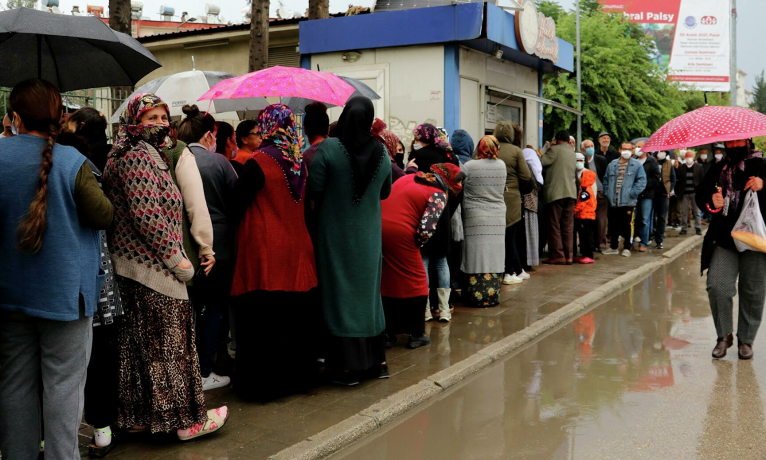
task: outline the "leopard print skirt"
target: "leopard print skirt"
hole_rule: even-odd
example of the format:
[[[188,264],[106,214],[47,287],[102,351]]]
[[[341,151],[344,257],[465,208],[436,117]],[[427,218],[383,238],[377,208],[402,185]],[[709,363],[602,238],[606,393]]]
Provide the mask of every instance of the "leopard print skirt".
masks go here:
[[[118,283],[125,313],[118,335],[119,359],[119,412],[117,424],[119,428],[128,428],[135,425],[148,425],[152,433],[163,432],[186,428],[207,420],[202,383],[192,321],[192,309],[189,301],[170,298],[127,278],[118,276]]]

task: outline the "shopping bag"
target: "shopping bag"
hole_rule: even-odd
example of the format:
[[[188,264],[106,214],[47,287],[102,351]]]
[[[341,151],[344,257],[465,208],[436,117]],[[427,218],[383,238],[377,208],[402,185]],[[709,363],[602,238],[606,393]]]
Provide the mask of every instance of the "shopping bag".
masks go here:
[[[740,215],[731,233],[738,251],[743,252],[747,250],[766,252],[766,225],[760,210],[759,201],[756,192],[750,190],[746,196]]]

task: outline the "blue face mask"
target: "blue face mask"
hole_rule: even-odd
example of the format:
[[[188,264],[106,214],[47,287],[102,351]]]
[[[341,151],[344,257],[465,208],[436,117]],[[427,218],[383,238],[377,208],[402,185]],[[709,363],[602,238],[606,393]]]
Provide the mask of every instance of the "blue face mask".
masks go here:
[[[586,148],[586,152],[585,152],[587,156],[591,157],[593,156],[595,152],[595,148],[593,147],[589,147],[591,148]]]

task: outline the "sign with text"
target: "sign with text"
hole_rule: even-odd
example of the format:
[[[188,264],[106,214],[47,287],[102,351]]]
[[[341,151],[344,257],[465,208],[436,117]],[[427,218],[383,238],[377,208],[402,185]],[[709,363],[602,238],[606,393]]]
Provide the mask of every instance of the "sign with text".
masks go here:
[[[726,92],[730,90],[730,63],[731,59],[730,36],[730,0],[598,0],[605,12],[622,13],[644,33],[655,40],[655,48],[651,53],[653,61],[668,71],[668,80],[683,82],[688,89],[716,92]]]
[[[559,61],[559,56],[558,39],[556,35],[556,26],[553,19],[538,12],[533,0],[524,0],[521,4],[524,9],[515,13],[515,20],[517,40],[522,51],[527,53],[555,63]]]

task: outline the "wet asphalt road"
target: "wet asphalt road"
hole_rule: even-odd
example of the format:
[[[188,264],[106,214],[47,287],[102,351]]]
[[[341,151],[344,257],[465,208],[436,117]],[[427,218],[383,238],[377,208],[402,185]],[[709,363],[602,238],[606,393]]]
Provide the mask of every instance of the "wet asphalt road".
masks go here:
[[[386,430],[335,455],[334,460],[596,459],[766,459],[766,427],[764,423],[764,382],[766,378],[766,351],[758,347],[764,340],[756,339],[754,361],[738,361],[735,345],[724,360],[714,361],[710,356],[716,338],[705,289],[705,278],[699,277],[699,251],[695,249],[613,299],[474,378]]]

